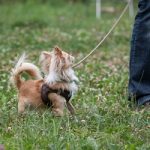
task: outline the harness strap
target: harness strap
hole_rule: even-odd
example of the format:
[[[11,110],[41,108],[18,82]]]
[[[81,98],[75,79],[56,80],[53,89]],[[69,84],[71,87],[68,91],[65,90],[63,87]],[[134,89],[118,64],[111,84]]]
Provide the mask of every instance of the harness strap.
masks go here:
[[[41,90],[41,97],[43,102],[46,106],[51,107],[52,106],[52,102],[51,101],[48,97],[48,94],[53,93],[55,93],[65,98],[67,102],[69,101],[72,96],[72,93],[71,92],[67,90],[57,89],[51,89],[47,84],[43,84]]]

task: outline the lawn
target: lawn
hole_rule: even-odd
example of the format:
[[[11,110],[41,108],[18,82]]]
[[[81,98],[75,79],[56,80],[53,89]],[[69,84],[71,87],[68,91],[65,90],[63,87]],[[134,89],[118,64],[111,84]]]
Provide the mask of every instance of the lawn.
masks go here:
[[[11,69],[14,65],[14,61],[24,52],[26,52],[30,60],[37,65],[39,56],[42,50],[50,51],[56,44],[64,50],[70,53],[76,57],[76,62],[86,55],[100,40],[104,36],[120,13],[125,5],[122,1],[113,3],[104,1],[103,8],[110,6],[115,8],[115,12],[111,13],[104,11],[100,20],[95,20],[95,6],[94,2],[87,5],[79,3],[74,4],[61,2],[58,5],[50,3],[35,3],[31,2],[25,3],[0,4],[0,144],[4,145],[6,150],[43,150],[47,149],[58,150],[62,149],[73,150],[100,150],[98,149],[111,150],[146,150],[150,149],[150,112],[146,109],[137,110],[134,106],[130,107],[127,99],[128,67],[130,44],[130,39],[133,22],[133,18],[130,18],[127,12],[115,30],[104,43],[87,61],[76,68],[75,71],[78,76],[80,81],[78,93],[74,97],[72,102],[76,109],[76,118],[72,118],[67,111],[64,117],[60,118],[54,118],[49,110],[40,111],[36,110],[27,110],[25,115],[21,116],[17,114],[17,91],[11,87],[9,83],[9,78]]]

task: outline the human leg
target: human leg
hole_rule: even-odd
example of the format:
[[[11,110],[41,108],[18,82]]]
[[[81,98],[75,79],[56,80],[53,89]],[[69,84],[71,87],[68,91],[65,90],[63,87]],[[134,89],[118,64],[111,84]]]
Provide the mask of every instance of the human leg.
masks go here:
[[[133,30],[131,43],[130,62],[130,70],[129,85],[128,90],[129,88],[129,98],[132,99],[132,98],[135,99],[138,105],[141,105],[149,101],[150,101],[150,2],[146,0],[139,0],[139,9],[135,19],[135,22]]]

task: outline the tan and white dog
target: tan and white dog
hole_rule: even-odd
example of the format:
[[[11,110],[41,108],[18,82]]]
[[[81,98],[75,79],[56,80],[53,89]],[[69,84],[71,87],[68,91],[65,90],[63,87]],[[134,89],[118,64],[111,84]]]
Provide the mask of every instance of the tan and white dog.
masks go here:
[[[55,47],[53,51],[51,52],[44,52],[41,54],[40,61],[43,70],[47,75],[45,79],[43,79],[39,70],[36,66],[30,63],[26,62],[25,56],[24,55],[20,58],[12,72],[12,74],[11,79],[18,90],[18,95],[19,99],[18,104],[18,111],[19,113],[23,113],[25,111],[25,107],[29,105],[34,107],[36,108],[41,107],[45,107],[45,105],[51,106],[53,114],[56,116],[63,116],[63,112],[65,104],[66,102],[67,106],[67,107],[71,114],[74,114],[74,109],[72,105],[69,100],[74,93],[77,92],[78,87],[77,86],[78,79],[75,74],[72,68],[73,63],[74,61],[74,57],[63,51],[58,47]],[[22,72],[27,72],[30,76],[35,78],[37,80],[28,80],[26,81],[22,80],[20,76]],[[46,96],[46,101],[42,99]],[[44,95],[42,94],[48,94],[46,95],[42,96]]]

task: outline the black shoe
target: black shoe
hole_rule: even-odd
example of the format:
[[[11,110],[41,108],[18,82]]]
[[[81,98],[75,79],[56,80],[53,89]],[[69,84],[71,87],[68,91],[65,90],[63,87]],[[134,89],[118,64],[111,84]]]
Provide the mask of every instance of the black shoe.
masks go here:
[[[147,107],[148,106],[149,107],[150,105],[150,101],[146,102],[143,104],[143,105]]]

